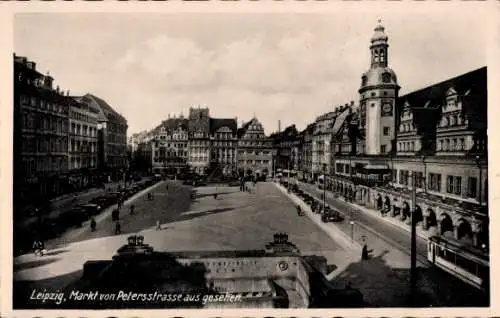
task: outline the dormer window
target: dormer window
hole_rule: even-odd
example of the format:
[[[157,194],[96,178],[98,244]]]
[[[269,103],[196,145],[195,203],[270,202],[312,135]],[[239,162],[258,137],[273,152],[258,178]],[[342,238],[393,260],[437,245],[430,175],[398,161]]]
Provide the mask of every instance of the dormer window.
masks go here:
[[[382,81],[385,83],[390,83],[391,79],[391,75],[388,73],[383,73],[382,76]]]

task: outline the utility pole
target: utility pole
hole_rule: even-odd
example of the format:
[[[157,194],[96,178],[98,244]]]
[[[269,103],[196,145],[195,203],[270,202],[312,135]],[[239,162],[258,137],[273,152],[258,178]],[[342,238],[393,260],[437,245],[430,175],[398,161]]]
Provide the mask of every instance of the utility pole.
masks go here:
[[[415,173],[412,173],[412,184],[411,217],[411,269],[410,276],[411,300],[414,306],[416,301],[416,282],[417,278],[416,259],[416,222],[417,224],[415,209],[416,211],[416,183],[417,185],[416,179],[417,177]]]

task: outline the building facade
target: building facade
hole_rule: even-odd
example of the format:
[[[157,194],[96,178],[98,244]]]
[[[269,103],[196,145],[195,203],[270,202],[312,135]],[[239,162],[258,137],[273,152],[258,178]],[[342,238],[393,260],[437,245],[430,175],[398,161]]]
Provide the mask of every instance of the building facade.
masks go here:
[[[255,117],[248,122],[243,124],[241,128],[238,131],[238,150],[237,154],[238,166],[238,175],[253,175],[258,174],[267,175],[273,171],[273,141],[265,135],[263,126],[258,119]]]
[[[208,171],[211,151],[210,128],[210,122],[209,109],[199,107],[197,108],[190,108],[188,126],[188,136],[189,140],[188,145],[188,163],[194,173],[204,174]]]
[[[294,124],[285,128],[282,132],[274,133],[270,137],[273,141],[273,146],[276,150],[275,163],[275,169],[289,170],[298,171],[299,167],[300,160],[301,154],[299,150],[301,147],[302,139],[301,141],[300,135]]]
[[[154,139],[151,144],[152,156],[152,165],[153,173],[160,173],[170,175],[178,174],[183,169],[187,168],[188,152],[188,145],[189,141],[188,136],[188,120],[182,116],[167,119],[159,126],[154,131]],[[146,150],[146,148],[142,146],[142,150]]]
[[[206,172],[211,176],[231,176],[237,174],[237,134],[237,119],[210,118],[210,138],[211,142],[210,169]]]
[[[388,38],[385,34],[383,26],[378,25],[371,40],[371,68],[362,75],[360,94],[360,106],[342,109],[343,120],[335,123],[333,131],[334,143],[333,162],[335,169],[330,188],[344,196],[368,207],[385,211],[392,217],[398,218],[403,222],[410,222],[411,191],[415,188],[417,193],[415,213],[420,229],[428,235],[445,235],[478,247],[487,248],[489,243],[487,202],[488,198],[487,129],[487,71],[486,67],[458,76],[402,96],[398,96],[399,87],[395,73],[388,66]]]
[[[302,153],[301,158],[301,162],[298,169],[302,172],[302,178],[306,180],[313,180],[312,169],[312,145],[313,135],[315,128],[314,122],[313,124],[309,124],[306,128],[302,133],[303,137],[302,136],[301,153]]]
[[[81,98],[74,98],[71,102],[70,106],[69,121],[68,165],[70,176],[69,181],[74,190],[78,190],[86,187],[93,183],[97,166],[97,159],[98,155],[97,150],[97,141],[98,109],[92,108],[89,104],[82,101]]]
[[[105,175],[114,180],[118,180],[123,178],[125,172],[128,168],[127,139],[127,131],[128,127],[127,120],[117,112],[104,100],[92,94],[87,94],[79,99],[84,103],[86,103],[91,107],[98,110],[98,122],[97,126],[98,142],[98,158],[97,165],[101,175]]]
[[[14,205],[23,205],[49,199],[66,191],[68,166],[68,120],[71,98],[62,93],[59,87],[53,88],[53,79],[48,73],[44,76],[36,70],[36,62],[30,61],[26,58],[14,55],[14,147],[13,151],[14,161]]]

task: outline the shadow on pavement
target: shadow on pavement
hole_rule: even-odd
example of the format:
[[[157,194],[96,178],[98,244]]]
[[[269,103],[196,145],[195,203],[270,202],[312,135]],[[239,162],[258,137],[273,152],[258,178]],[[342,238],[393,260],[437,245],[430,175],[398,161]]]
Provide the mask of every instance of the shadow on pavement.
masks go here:
[[[54,251],[50,251],[45,254],[47,256],[53,256],[57,255],[62,254],[68,251],[69,250],[56,250]]]
[[[13,267],[13,271],[16,272],[23,270],[34,268],[42,266],[59,261],[62,258],[51,258],[49,259],[41,259],[39,260],[22,263],[14,264]]]
[[[489,306],[490,301],[488,295],[437,268],[431,267],[427,268],[417,267],[417,289],[412,296],[410,285],[410,268],[394,268],[388,265],[384,257],[390,252],[385,250],[382,254],[370,256],[367,260],[360,260],[351,264],[329,282],[336,288],[352,288],[359,289],[363,295],[367,307],[478,307]]]
[[[78,280],[82,277],[83,270],[79,270],[70,273],[36,281],[14,281],[12,292],[13,309],[25,309],[48,308],[60,308],[60,305],[55,304],[55,300],[42,302],[40,299],[31,299],[34,293],[47,291],[47,293],[64,291],[64,286]],[[65,293],[66,298],[72,290],[69,288]]]

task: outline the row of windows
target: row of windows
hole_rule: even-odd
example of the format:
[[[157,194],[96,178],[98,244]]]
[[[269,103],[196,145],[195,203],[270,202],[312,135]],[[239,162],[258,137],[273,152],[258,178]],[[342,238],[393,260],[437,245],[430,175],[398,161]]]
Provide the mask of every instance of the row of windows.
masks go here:
[[[446,182],[446,193],[457,195],[462,195],[462,177],[460,176],[447,175]],[[437,192],[441,192],[442,188],[442,178],[441,174],[429,173],[427,180],[428,184],[427,185],[428,190]],[[475,177],[468,177],[467,184],[466,196],[474,199],[477,195],[478,179]],[[407,186],[410,185],[410,171],[406,170],[399,170],[399,184]],[[412,172],[416,176],[415,180],[417,188],[425,188],[425,180],[423,172]],[[393,169],[392,181],[396,183],[398,171]]]
[[[44,153],[50,152],[59,153],[64,153],[68,151],[68,144],[66,138],[49,138],[39,137],[37,138],[23,138],[21,146],[22,148],[22,152],[37,153],[35,152]]]
[[[71,125],[71,133],[78,135],[92,137],[96,137],[97,135],[97,128],[95,127],[79,124],[73,123]]]
[[[73,152],[86,152],[95,153],[97,150],[97,143],[95,142],[79,141],[71,140],[70,145],[70,151]]]
[[[22,118],[21,125],[22,123],[22,128],[26,129],[46,131],[54,132],[59,133],[63,133],[63,134],[68,132],[68,125],[67,121],[62,118],[54,116],[37,116],[33,114],[23,114],[21,118]]]
[[[448,127],[459,126],[463,124],[463,119],[461,115],[451,115],[449,116],[443,116],[440,123],[440,127]]]
[[[400,151],[415,151],[415,142],[413,141],[409,142],[398,142],[397,150]]]
[[[237,152],[239,153],[237,154],[241,156],[252,155],[270,155],[270,151],[243,151],[245,150]]]
[[[68,162],[67,158],[59,157],[46,156],[40,158],[27,160],[23,161],[22,171],[23,175],[28,176],[32,176],[37,173],[58,172],[62,172],[67,171],[68,166]]]
[[[238,163],[241,164],[254,165],[252,164],[258,165],[262,164],[266,165],[270,164],[270,160],[238,160]]]
[[[68,110],[68,108],[65,104],[64,106],[60,104],[52,102],[53,101],[48,101],[34,97],[29,97],[25,95],[21,95],[20,98],[21,104],[26,105],[27,105],[44,110],[50,111],[58,113],[63,113]]]
[[[186,151],[180,150],[176,152],[174,151],[166,151],[168,152],[160,151],[159,153],[159,157],[163,158],[165,157],[169,157],[176,156],[183,157],[188,155],[188,152]]]
[[[161,135],[159,136],[161,140],[186,140],[188,139],[188,135],[186,134],[173,134],[173,136],[169,135]]]
[[[95,124],[97,123],[97,119],[95,115],[94,116],[90,116],[87,114],[82,113],[71,110],[70,113],[70,118],[86,122],[94,122]]]
[[[466,143],[465,138],[448,138],[444,139],[438,140],[437,149],[437,151],[461,151],[466,150]]]
[[[70,162],[69,169],[74,169],[91,168],[95,168],[96,166],[96,160],[93,158],[85,158],[73,157]]]
[[[167,143],[166,149],[167,148],[172,148],[170,147],[177,148],[187,148],[188,144],[186,143]],[[156,142],[156,147],[161,149],[164,148],[166,147],[164,146],[159,146],[158,142],[157,144]]]
[[[404,123],[400,124],[399,131],[402,132],[409,132],[414,130],[414,126],[412,122],[407,122],[409,123]]]

